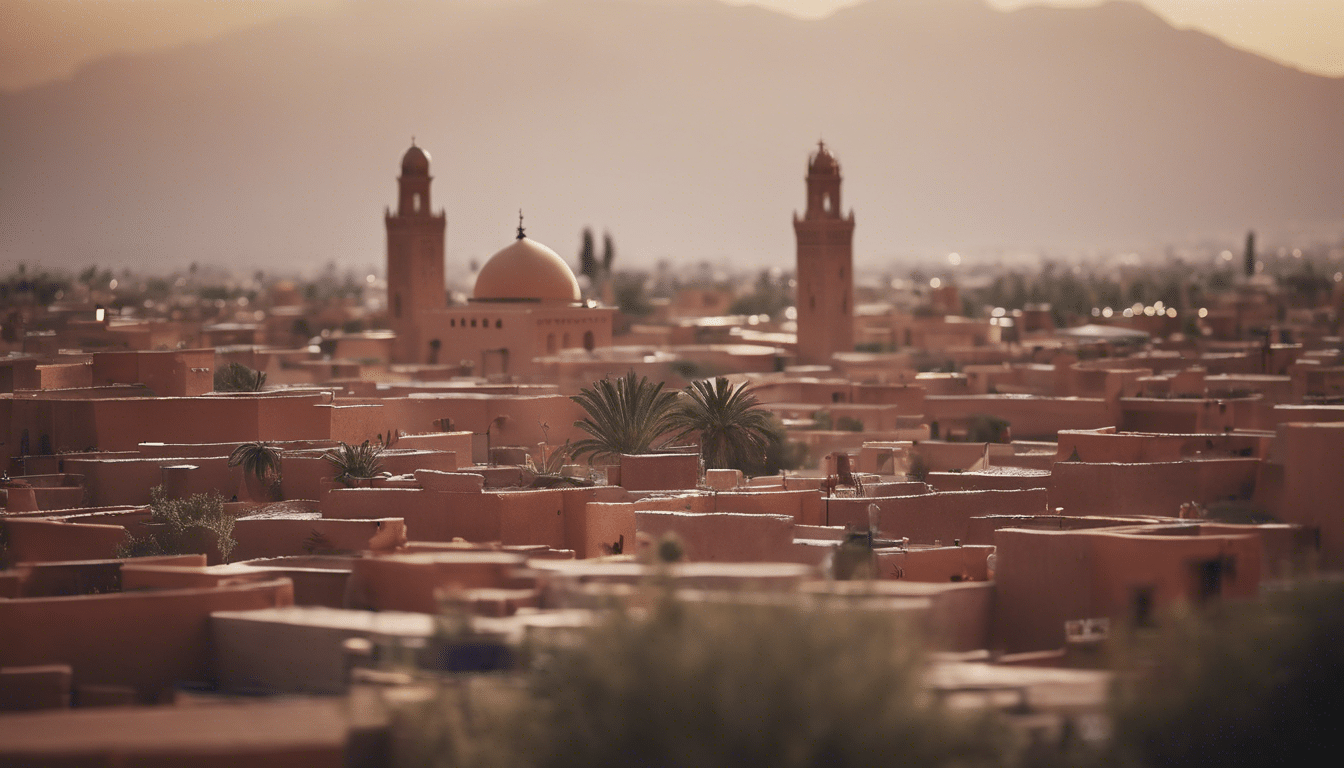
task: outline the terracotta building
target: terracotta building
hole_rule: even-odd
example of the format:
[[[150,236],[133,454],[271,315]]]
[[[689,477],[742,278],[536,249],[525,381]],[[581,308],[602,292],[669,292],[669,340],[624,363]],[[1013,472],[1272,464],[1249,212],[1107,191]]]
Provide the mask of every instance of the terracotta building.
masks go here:
[[[446,302],[445,261],[446,216],[443,211],[433,212],[431,206],[430,155],[413,143],[403,157],[398,182],[399,190],[397,212],[386,211],[388,303],[389,324],[396,334],[394,357],[396,362],[416,362],[425,358],[426,353],[419,341],[419,316],[421,312],[445,308]]]
[[[423,312],[418,320],[422,351],[417,361],[432,364],[461,365],[479,375],[533,373],[535,358],[568,349],[592,349],[611,346],[613,310],[582,301],[577,280],[567,263],[551,249],[525,236],[521,218],[516,240],[490,258],[479,272],[470,303]]]
[[[818,149],[810,159],[807,178],[807,207],[801,219],[795,212],[794,225],[797,242],[797,324],[798,358],[801,363],[817,364],[828,363],[833,353],[852,351],[854,347],[852,245],[855,222],[852,210],[846,217],[841,210],[841,172],[838,162],[823,143],[819,142]]]

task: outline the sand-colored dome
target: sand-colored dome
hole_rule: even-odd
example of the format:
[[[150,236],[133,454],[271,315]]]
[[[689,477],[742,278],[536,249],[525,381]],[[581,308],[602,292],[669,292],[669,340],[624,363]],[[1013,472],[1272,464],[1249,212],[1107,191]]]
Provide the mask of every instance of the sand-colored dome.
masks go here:
[[[525,237],[520,238],[490,258],[478,273],[473,295],[474,300],[501,301],[542,301],[577,302],[581,300],[580,288],[572,270],[560,256],[544,245]]]
[[[402,174],[409,176],[423,176],[429,174],[430,160],[429,154],[421,148],[413,144],[404,154],[401,165]]]

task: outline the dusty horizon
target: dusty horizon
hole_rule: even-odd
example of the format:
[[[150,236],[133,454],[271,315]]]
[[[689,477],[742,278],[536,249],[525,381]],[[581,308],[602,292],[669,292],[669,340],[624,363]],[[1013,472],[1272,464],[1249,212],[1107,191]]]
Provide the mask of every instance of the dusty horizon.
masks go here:
[[[530,233],[571,259],[583,227],[612,232],[624,266],[648,266],[663,258],[769,267],[787,262],[791,216],[802,204],[801,165],[819,137],[826,137],[846,171],[847,203],[856,212],[855,266],[878,270],[923,256],[995,250],[1066,255],[1211,242],[1234,245],[1253,227],[1267,244],[1335,243],[1343,230],[1344,80],[1312,75],[1244,51],[1152,12],[1160,1],[993,12],[982,0],[792,4],[793,13],[835,11],[815,21],[708,0],[675,0],[341,3],[318,0],[262,0],[245,5],[252,26],[198,42],[104,58],[72,78],[1,96],[0,261],[66,268],[180,266],[195,262],[308,270],[334,260],[343,266],[376,263],[382,250],[381,212],[393,199],[397,159],[415,135],[434,157],[435,205],[446,211],[449,270],[462,270],[509,243],[519,206],[527,210]],[[109,0],[80,10],[177,8],[150,31],[173,37],[197,0]]]
[[[250,0],[231,2],[204,0],[0,0],[0,91],[15,91],[69,78],[81,68],[100,59],[201,43],[216,37],[296,15],[318,13],[351,0]],[[1234,47],[1310,73],[1344,78],[1344,4],[1315,0],[1134,0],[1177,27],[1203,31]],[[731,5],[752,5],[807,20],[820,19],[866,0],[721,0]],[[1030,6],[1094,6],[1111,0],[982,0],[986,5],[1005,11]],[[630,2],[686,2],[690,0],[626,0]],[[489,0],[502,3],[526,0]]]

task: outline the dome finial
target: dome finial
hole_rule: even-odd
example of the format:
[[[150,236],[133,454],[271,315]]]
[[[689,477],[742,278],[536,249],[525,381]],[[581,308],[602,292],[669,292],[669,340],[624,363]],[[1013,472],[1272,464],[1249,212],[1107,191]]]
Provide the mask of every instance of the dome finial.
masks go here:
[[[411,141],[412,147],[416,147],[416,142],[414,134],[411,138]]]
[[[519,212],[519,222],[517,230],[517,239],[521,240],[525,238],[525,232],[523,224],[523,213],[520,207]]]

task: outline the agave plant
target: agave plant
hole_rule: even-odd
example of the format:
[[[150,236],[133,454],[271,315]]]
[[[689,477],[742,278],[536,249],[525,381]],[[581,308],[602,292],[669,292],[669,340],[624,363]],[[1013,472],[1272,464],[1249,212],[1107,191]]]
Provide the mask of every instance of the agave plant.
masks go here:
[[[650,453],[654,442],[673,429],[670,417],[677,398],[676,392],[663,392],[663,382],[655,384],[631,370],[621,378],[595,381],[591,388],[583,388],[572,400],[584,408],[587,418],[574,422],[576,426],[593,437],[573,443],[573,454],[576,458],[591,454],[597,460],[624,454]]]
[[[267,377],[264,372],[258,371],[236,362],[229,362],[214,371],[214,391],[219,392],[249,392],[262,391]]]
[[[336,469],[335,479],[348,487],[355,485],[358,480],[372,478],[380,473],[382,465],[381,455],[384,446],[365,440],[361,445],[353,446],[341,441],[340,446],[324,453],[323,458]]]
[[[579,487],[592,485],[591,481],[579,478],[563,476],[561,472],[572,455],[572,448],[568,441],[547,455],[543,443],[540,451],[541,461],[535,460],[529,455],[526,459],[526,469],[535,476],[529,486],[535,488],[548,488],[560,486],[570,486]]]
[[[677,439],[694,433],[698,435],[706,468],[742,468],[761,463],[771,442],[776,439],[769,412],[759,407],[759,402],[746,384],[734,387],[724,376],[712,380],[694,381],[686,390],[671,417],[672,428],[678,429]]]

